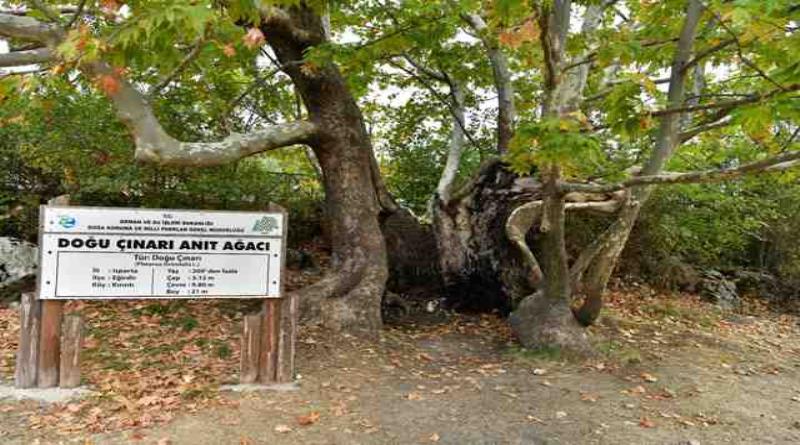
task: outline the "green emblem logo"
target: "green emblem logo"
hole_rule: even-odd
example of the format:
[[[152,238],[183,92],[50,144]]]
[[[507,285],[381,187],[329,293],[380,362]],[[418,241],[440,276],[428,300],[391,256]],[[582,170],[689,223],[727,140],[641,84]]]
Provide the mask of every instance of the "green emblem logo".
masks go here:
[[[252,229],[254,231],[262,233],[268,233],[278,228],[278,222],[276,218],[272,216],[265,216],[255,222]]]

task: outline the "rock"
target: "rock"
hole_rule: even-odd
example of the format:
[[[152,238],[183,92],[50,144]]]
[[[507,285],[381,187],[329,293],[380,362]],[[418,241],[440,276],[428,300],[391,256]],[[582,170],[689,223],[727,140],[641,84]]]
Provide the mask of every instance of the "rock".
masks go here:
[[[771,274],[766,272],[755,270],[736,270],[733,274],[737,287],[740,292],[754,294],[759,297],[773,299],[779,297],[781,293],[780,279]]]
[[[735,282],[726,278],[721,272],[714,270],[708,270],[703,273],[703,278],[700,284],[700,293],[703,298],[712,303],[724,309],[732,309],[738,307],[741,303]]]
[[[18,297],[19,291],[32,286],[38,266],[38,248],[34,245],[24,241],[6,237],[0,237],[0,301],[4,301]]]

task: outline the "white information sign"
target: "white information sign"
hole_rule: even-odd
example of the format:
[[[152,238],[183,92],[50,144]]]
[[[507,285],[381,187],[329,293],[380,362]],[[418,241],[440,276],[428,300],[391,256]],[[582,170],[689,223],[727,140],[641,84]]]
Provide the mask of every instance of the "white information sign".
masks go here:
[[[41,206],[39,295],[41,299],[232,298],[280,297],[283,248],[285,241],[285,214],[276,212],[197,211],[177,210],[57,206]]]

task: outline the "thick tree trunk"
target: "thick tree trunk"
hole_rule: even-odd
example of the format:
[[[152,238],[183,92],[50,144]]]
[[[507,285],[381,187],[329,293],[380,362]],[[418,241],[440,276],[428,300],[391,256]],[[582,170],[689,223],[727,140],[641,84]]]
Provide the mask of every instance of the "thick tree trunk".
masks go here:
[[[577,323],[570,308],[571,286],[565,240],[565,213],[566,205],[564,195],[557,190],[558,168],[552,166],[547,182],[544,186],[544,199],[542,205],[542,267],[545,278],[543,290],[526,297],[511,315],[511,325],[523,346],[533,349],[556,349],[573,353],[586,354],[591,350],[585,332]]]
[[[505,223],[513,209],[522,203],[540,198],[541,186],[530,178],[520,178],[507,170],[502,162],[495,160],[483,164],[473,181],[447,203],[437,200],[433,208],[433,225],[439,252],[439,263],[448,303],[458,309],[473,310],[499,309],[507,314],[520,299],[534,291],[534,280],[523,258],[505,234]]]
[[[301,293],[300,300],[306,316],[317,319],[330,328],[375,336],[382,325],[380,306],[388,275],[386,249],[379,222],[380,204],[377,192],[381,185],[375,183],[372,168],[374,162],[372,146],[364,124],[362,115],[338,68],[331,63],[320,66],[308,66],[303,63],[304,52],[311,47],[324,42],[325,35],[321,18],[306,6],[288,8],[289,18],[277,20],[265,19],[262,29],[270,45],[300,94],[308,113],[308,119],[318,127],[317,135],[309,143],[315,154],[324,173],[323,178],[326,195],[326,213],[333,251],[333,274]]]

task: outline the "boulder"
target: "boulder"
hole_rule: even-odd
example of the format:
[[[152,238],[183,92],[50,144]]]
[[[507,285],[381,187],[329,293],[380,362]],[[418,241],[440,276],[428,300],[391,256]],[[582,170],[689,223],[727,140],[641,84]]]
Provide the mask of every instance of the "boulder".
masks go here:
[[[736,281],[737,289],[742,293],[755,295],[761,298],[773,299],[778,299],[784,293],[779,279],[775,276],[767,272],[756,270],[736,270],[733,274]]]
[[[20,291],[32,289],[38,265],[38,248],[33,244],[17,239],[6,237],[0,237],[0,303],[18,298]]]
[[[728,278],[720,272],[715,270],[703,271],[703,277],[699,285],[700,295],[706,300],[718,306],[723,309],[730,309],[737,308],[741,303],[737,288],[736,283]]]

